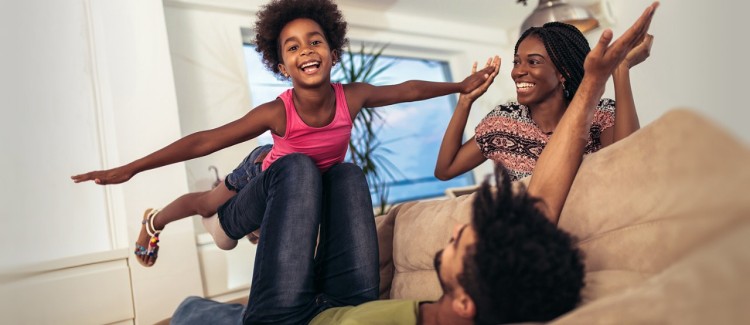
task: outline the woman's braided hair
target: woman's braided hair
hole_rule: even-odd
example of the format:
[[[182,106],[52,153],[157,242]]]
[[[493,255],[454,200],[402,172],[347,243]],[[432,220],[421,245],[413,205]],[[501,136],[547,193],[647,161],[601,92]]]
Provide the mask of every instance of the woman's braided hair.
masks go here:
[[[540,27],[531,27],[524,32],[516,43],[514,53],[517,54],[520,43],[529,36],[533,35],[539,38],[543,43],[550,58],[557,69],[565,78],[564,87],[566,91],[565,96],[566,100],[571,100],[575,94],[580,84],[584,74],[584,62],[585,58],[590,51],[590,47],[588,42],[582,33],[574,26],[569,24],[558,22],[549,22]]]

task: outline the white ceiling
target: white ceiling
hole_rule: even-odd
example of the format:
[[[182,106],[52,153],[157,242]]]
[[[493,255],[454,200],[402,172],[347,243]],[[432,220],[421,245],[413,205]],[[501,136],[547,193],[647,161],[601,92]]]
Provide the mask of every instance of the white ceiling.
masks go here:
[[[383,11],[399,14],[409,15],[468,24],[489,28],[497,28],[508,30],[519,28],[524,19],[538,4],[538,0],[529,0],[526,6],[516,0],[336,0],[338,4],[342,6]],[[570,4],[590,5],[598,2],[601,0],[567,0]]]

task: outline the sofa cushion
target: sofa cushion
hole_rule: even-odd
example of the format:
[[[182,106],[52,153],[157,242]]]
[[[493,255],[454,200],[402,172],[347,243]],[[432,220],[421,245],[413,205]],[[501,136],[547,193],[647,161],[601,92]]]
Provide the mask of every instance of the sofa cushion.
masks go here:
[[[750,320],[750,310],[748,303],[748,292],[750,292],[750,282],[746,279],[750,271],[750,252],[747,248],[750,237],[750,220],[746,219],[740,223],[728,228],[724,234],[704,243],[701,247],[690,253],[683,259],[671,265],[663,271],[637,286],[597,300],[571,312],[551,323],[556,325],[573,324],[747,324]]]
[[[394,273],[390,298],[402,298],[426,300],[433,300],[439,298],[442,293],[433,264],[435,253],[445,245],[450,237],[453,227],[459,223],[465,223],[469,221],[471,204],[473,195],[466,195],[453,199],[425,201],[421,201],[402,208],[399,212],[394,225],[393,259],[394,265]]]

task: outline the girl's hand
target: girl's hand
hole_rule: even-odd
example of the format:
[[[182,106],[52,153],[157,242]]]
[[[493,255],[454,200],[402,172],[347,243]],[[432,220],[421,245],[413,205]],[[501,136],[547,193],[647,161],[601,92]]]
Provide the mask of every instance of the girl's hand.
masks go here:
[[[499,71],[500,65],[500,60],[499,56],[494,56],[493,58],[489,58],[484,68],[477,73],[477,62],[474,62],[472,69],[472,74],[462,82],[462,89],[458,100],[468,100],[472,102],[485,93],[490,85],[492,84]],[[484,79],[479,79],[475,77],[481,77]],[[482,82],[477,83],[477,79]]]
[[[654,37],[650,34],[646,34],[642,41],[634,48],[628,53],[626,57],[621,64],[622,67],[629,69],[645,61],[649,57]]]
[[[71,176],[71,179],[76,183],[93,180],[97,184],[101,185],[116,184],[122,183],[128,181],[134,174],[133,172],[123,166],[107,170],[98,171],[94,171],[79,175]]]

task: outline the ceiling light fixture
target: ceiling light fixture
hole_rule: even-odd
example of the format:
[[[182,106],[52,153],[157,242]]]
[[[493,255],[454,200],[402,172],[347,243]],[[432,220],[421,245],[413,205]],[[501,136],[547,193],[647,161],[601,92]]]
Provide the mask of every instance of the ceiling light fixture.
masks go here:
[[[599,21],[585,8],[581,6],[568,4],[565,0],[539,0],[539,4],[530,15],[526,18],[521,26],[520,33],[522,33],[531,27],[537,27],[541,26],[545,23],[555,21],[567,23],[575,26],[584,33],[599,27]],[[527,4],[525,0],[518,1]]]

